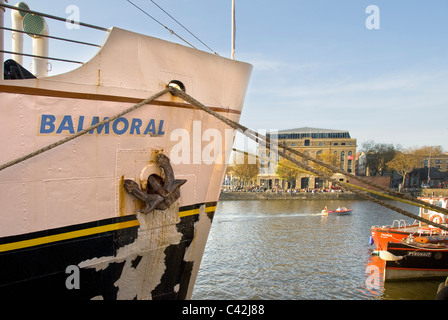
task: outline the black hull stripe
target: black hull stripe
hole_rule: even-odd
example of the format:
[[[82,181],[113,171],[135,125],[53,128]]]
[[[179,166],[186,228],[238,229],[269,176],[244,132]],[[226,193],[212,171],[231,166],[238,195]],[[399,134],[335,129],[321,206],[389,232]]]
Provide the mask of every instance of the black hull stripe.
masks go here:
[[[98,235],[123,229],[139,227],[139,223],[136,215],[130,215],[121,217],[108,219],[54,229],[27,234],[8,237],[0,238],[0,254],[11,251],[24,249],[37,246],[45,245],[56,242],[70,240],[89,236]],[[203,204],[196,204],[179,208],[179,216],[182,218],[199,214],[199,209]],[[205,203],[206,209],[206,213],[214,213],[217,202]]]

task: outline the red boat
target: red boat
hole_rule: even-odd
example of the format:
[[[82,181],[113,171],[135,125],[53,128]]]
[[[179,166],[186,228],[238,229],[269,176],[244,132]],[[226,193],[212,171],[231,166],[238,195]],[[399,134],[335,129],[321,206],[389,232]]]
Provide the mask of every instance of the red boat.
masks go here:
[[[371,244],[375,243],[376,247],[376,251],[380,251],[387,250],[387,245],[389,242],[398,243],[411,235],[422,236],[426,236],[436,234],[446,234],[446,232],[440,229],[419,221],[412,224],[408,224],[403,220],[395,220],[391,226],[375,226],[371,228]],[[423,208],[420,208],[419,216],[439,224],[448,224],[448,217],[443,214]],[[448,197],[420,197],[419,199],[432,204],[439,206],[443,208],[447,208],[448,201]]]
[[[349,214],[352,212],[352,209],[348,209],[344,207],[340,207],[335,210],[327,210],[327,208],[326,206],[324,210],[322,210],[322,214],[327,214],[325,215],[332,214],[336,214],[340,215]]]

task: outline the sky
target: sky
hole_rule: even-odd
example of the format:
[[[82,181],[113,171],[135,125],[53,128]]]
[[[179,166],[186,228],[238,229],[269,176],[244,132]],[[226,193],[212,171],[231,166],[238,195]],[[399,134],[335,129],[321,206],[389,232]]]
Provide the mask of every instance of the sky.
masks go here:
[[[310,127],[349,131],[352,138],[356,138],[360,150],[363,143],[372,140],[378,143],[388,143],[406,148],[438,145],[448,152],[448,0],[282,0],[278,1],[256,0],[235,0],[237,28],[236,39],[236,59],[252,64],[254,68],[241,120],[242,124],[252,129],[262,131]],[[131,0],[138,6],[200,50],[211,52],[210,48],[221,56],[231,58],[231,0]],[[79,13],[80,21],[105,27],[115,26],[171,41],[185,44],[166,29],[125,0],[27,0],[27,4],[33,10],[64,17]],[[51,34],[101,44],[105,36],[103,32],[82,28],[78,30],[67,28],[64,23],[48,20]],[[99,49],[92,47],[75,48],[51,41],[50,56],[62,56],[75,60],[88,61]],[[54,63],[52,74],[66,71],[77,66]],[[209,47],[205,46],[156,6],[154,1]],[[10,25],[10,17],[6,14],[6,25]],[[375,10],[367,10],[373,5]]]

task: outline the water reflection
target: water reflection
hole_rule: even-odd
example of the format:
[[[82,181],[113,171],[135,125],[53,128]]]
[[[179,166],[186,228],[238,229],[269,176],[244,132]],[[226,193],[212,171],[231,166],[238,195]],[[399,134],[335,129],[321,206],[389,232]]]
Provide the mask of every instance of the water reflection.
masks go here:
[[[385,262],[377,256],[371,256],[368,260],[366,272],[367,273],[366,284],[366,288],[373,294],[384,300],[434,300],[437,292],[438,287],[442,280],[409,281],[399,281],[382,283],[383,275],[385,266]]]
[[[373,247],[369,245],[370,226],[390,224],[394,219],[404,219],[401,215],[375,204],[365,201],[353,201],[335,200],[331,201],[287,200],[260,200],[258,201],[225,201],[219,203],[193,294],[193,299],[373,299],[434,299],[437,290],[438,282],[394,283],[383,285],[381,267],[376,258],[371,255]],[[326,206],[330,208],[345,207],[353,209],[353,214],[344,216],[323,216],[320,211]],[[416,213],[418,209],[399,203],[392,204]]]

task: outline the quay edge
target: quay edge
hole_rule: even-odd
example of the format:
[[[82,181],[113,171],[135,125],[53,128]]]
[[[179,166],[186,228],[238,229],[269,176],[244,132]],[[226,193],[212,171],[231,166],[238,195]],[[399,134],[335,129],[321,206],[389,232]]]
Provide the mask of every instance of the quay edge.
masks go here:
[[[358,200],[363,198],[353,193],[299,193],[291,194],[287,192],[280,193],[266,192],[221,192],[220,196],[219,201],[234,200]]]

